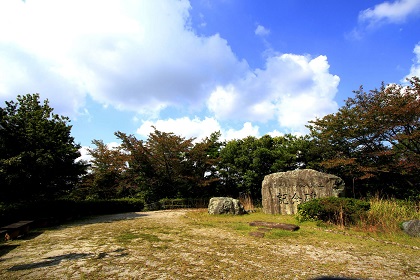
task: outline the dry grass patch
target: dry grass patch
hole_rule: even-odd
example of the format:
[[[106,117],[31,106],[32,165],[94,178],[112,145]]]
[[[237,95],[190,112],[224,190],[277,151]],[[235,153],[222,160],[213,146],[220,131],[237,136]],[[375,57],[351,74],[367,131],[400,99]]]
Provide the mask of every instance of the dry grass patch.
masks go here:
[[[266,215],[260,212],[242,216],[212,216],[207,214],[205,210],[175,210],[103,216],[92,218],[44,231],[33,238],[23,239],[4,243],[0,251],[0,273],[6,279],[151,279],[309,279],[322,275],[327,275],[379,279],[418,279],[420,270],[419,249],[412,248],[411,243],[386,244],[378,236],[372,237],[355,232],[345,236],[333,228],[319,228],[313,223],[307,222],[299,224],[300,230],[293,232],[274,229],[266,233],[264,238],[256,238],[248,235],[256,229],[249,226],[249,222],[257,220],[282,223],[296,223],[293,217],[286,216]]]

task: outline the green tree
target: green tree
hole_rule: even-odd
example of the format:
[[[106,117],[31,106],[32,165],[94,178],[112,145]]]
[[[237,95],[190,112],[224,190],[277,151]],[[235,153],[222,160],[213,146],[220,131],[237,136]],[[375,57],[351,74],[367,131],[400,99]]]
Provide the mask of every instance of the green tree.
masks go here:
[[[127,169],[122,179],[126,189],[130,190],[130,194],[142,197],[147,202],[153,202],[159,200],[159,196],[157,187],[158,183],[157,182],[159,178],[157,176],[150,157],[150,153],[143,140],[138,140],[135,136],[126,134],[119,131],[114,134],[122,141],[121,148],[127,156]]]
[[[406,86],[393,84],[388,86],[382,85],[380,89],[375,89],[365,93],[362,87],[355,93],[355,97],[348,99],[345,104],[337,113],[328,115],[323,118],[310,122],[309,128],[322,158],[322,167],[346,179],[347,184],[353,185],[353,181],[357,182],[355,192],[363,194],[377,192],[381,192],[389,195],[406,196],[418,195],[419,188],[418,183],[420,167],[420,79],[415,77],[409,80],[410,85]]]
[[[49,198],[61,195],[73,188],[80,175],[84,174],[86,166],[83,162],[74,162],[80,155],[79,151],[80,146],[74,143],[74,138],[70,136],[71,130],[70,120],[66,117],[54,114],[47,99],[41,104],[39,94],[29,94],[24,96],[18,96],[16,101],[5,102],[6,106],[0,109],[0,191],[2,200],[9,200],[35,198]]]
[[[229,141],[220,153],[221,160],[219,166],[219,171],[221,178],[221,187],[226,195],[236,196],[239,192],[249,193],[255,200],[261,200],[261,184],[265,175],[276,172],[280,172],[292,170],[300,168],[311,167],[314,163],[315,156],[311,153],[312,149],[311,142],[308,137],[297,137],[292,135],[288,135],[276,137],[266,135],[258,139],[258,138],[250,136],[243,139],[238,139]]]
[[[194,138],[186,139],[172,133],[162,132],[153,127],[154,131],[149,136],[147,141],[139,140],[133,135],[128,135],[119,131],[115,133],[116,137],[121,140],[121,145],[117,148],[110,148],[100,140],[94,140],[93,144],[97,147],[88,150],[93,159],[92,162],[91,173],[84,177],[84,182],[77,194],[82,193],[95,197],[135,196],[143,198],[148,203],[154,202],[164,198],[177,198],[206,197],[212,193],[218,180],[216,169],[221,142],[218,141],[220,133],[214,133],[200,142],[194,143]]]
[[[160,198],[166,198],[182,197],[186,195],[185,192],[186,185],[188,181],[185,166],[189,164],[188,155],[193,145],[194,138],[186,139],[173,133],[168,133],[160,131],[153,127],[154,131],[149,136],[146,144],[149,154],[149,159],[154,169],[156,179],[155,184]]]
[[[217,169],[220,159],[220,151],[223,144],[219,139],[221,135],[220,131],[214,132],[208,137],[199,142],[195,143],[194,145],[186,155],[186,160],[183,161],[185,178],[187,179],[187,184],[184,190],[185,192],[190,194],[190,197],[208,197],[216,195],[218,192],[219,175]]]
[[[87,197],[94,198],[114,198],[122,195],[125,189],[125,184],[122,180],[127,169],[127,164],[128,156],[126,153],[122,152],[120,148],[111,148],[104,144],[102,140],[93,140],[92,143],[97,147],[88,149],[89,156],[92,156],[90,174],[84,178],[85,182],[85,185],[89,186],[86,192]]]

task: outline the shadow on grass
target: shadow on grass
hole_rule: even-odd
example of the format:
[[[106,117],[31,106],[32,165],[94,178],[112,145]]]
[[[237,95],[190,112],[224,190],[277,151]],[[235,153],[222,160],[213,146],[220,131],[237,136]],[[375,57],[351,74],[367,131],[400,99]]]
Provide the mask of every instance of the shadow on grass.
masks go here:
[[[62,223],[62,225],[67,226],[85,225],[89,224],[104,223],[111,223],[117,221],[126,220],[130,220],[142,217],[148,216],[148,214],[133,212],[127,212],[129,213],[109,214],[105,215],[93,216],[84,217],[70,221],[67,223]]]
[[[7,244],[4,244],[0,245],[0,256],[1,258],[4,254],[5,255],[14,249],[20,246],[18,245],[11,245]],[[0,261],[4,261],[2,260],[0,260]]]
[[[37,268],[48,267],[60,264],[62,260],[74,260],[82,258],[85,258],[92,255],[93,254],[81,253],[68,253],[70,254],[66,254],[47,258],[43,261],[34,263],[17,265],[13,266],[7,270],[11,271],[15,271],[32,269]]]
[[[42,234],[43,234],[44,231],[40,230],[33,230],[35,231],[31,231],[27,233],[26,234],[19,237],[18,236],[18,240],[30,240],[35,238]]]
[[[53,266],[58,265],[64,260],[74,260],[91,257],[94,257],[97,259],[102,259],[108,257],[123,257],[129,255],[124,251],[127,249],[121,248],[110,252],[109,253],[103,252],[100,253],[95,257],[95,254],[91,253],[72,253],[66,254],[45,258],[43,261],[32,263],[16,265],[13,266],[8,269],[10,271],[16,271],[33,269]]]

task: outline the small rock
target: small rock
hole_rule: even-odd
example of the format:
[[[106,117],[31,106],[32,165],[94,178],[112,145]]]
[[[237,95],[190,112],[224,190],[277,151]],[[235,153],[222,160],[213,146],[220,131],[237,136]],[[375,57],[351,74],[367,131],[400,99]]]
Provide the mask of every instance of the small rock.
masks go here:
[[[214,197],[210,199],[210,200],[208,208],[208,213],[211,214],[227,214],[242,215],[247,213],[239,200],[227,197]]]
[[[416,237],[420,237],[420,220],[409,220],[411,221],[404,222],[402,225],[404,232],[411,236]]]

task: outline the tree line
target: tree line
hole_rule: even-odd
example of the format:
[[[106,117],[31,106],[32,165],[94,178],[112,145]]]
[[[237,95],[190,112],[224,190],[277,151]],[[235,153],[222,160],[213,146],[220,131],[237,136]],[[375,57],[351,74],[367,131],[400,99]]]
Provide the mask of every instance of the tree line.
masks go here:
[[[247,193],[257,200],[261,199],[261,182],[266,174],[303,168],[310,168],[342,177],[346,183],[348,196],[359,197],[378,194],[384,196],[419,199],[420,105],[420,79],[414,76],[407,85],[389,85],[365,92],[362,86],[337,112],[308,122],[310,134],[303,136],[286,135],[274,137],[268,135],[223,141],[220,132],[214,132],[204,139],[188,138],[154,129],[145,141],[120,131],[114,133],[121,145],[115,148],[108,147],[102,140],[93,140],[93,148],[88,149],[93,161],[89,163],[74,160],[80,156],[79,147],[70,135],[71,127],[69,118],[54,114],[47,100],[42,105],[38,94],[18,96],[17,101],[6,102],[6,106],[0,109],[0,192],[2,200],[23,198],[68,197],[79,199],[130,197],[142,198],[145,202],[153,202],[163,198],[193,198],[217,196],[237,196],[241,193]]]

